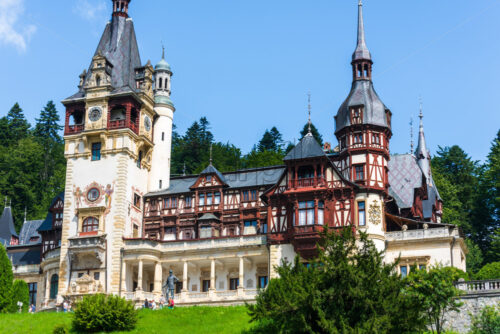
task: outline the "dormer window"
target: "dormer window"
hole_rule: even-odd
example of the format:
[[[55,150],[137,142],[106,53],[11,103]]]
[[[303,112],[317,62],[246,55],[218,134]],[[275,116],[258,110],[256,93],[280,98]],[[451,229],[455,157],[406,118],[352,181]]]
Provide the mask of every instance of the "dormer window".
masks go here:
[[[207,175],[205,178],[206,182],[211,182],[212,180],[212,176],[211,175]]]
[[[351,124],[360,124],[362,123],[363,113],[363,108],[361,107],[355,107],[351,109]]]

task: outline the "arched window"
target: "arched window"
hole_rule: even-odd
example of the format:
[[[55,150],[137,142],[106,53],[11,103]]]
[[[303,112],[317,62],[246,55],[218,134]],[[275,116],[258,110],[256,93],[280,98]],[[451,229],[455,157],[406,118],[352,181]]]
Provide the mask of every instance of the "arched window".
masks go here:
[[[97,218],[93,217],[87,217],[83,222],[82,228],[82,232],[94,232],[98,230],[99,226],[99,221]]]
[[[100,76],[96,76],[96,86],[100,86],[101,80]]]
[[[139,151],[137,162],[137,167],[140,168],[141,168],[141,166],[143,155],[142,151]]]
[[[163,83],[161,76],[159,79],[158,89],[161,89],[162,87],[162,81]]]
[[[166,77],[165,80],[164,86],[165,90],[168,90],[168,80]]]
[[[50,299],[54,299],[57,297],[58,291],[58,276],[57,274],[53,274],[50,280]]]

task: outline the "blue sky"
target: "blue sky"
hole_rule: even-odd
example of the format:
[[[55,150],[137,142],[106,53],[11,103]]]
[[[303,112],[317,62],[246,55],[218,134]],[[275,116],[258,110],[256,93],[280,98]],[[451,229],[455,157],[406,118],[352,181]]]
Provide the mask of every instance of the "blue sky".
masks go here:
[[[165,43],[167,59],[173,68],[172,97],[177,109],[174,121],[181,132],[202,116],[207,116],[218,141],[233,143],[247,152],[261,137],[265,129],[276,125],[288,141],[298,140],[298,133],[307,119],[307,91],[312,93],[312,119],[326,140],[335,144],[333,116],[349,92],[351,81],[350,57],[355,47],[357,0],[270,0],[236,1],[232,0],[148,1],[132,0],[129,12],[134,21],[143,64],[149,59],[155,64],[161,56],[161,43]],[[374,60],[374,85],[380,97],[393,113],[393,136],[390,149],[394,154],[409,151],[410,134],[409,120],[413,116],[415,133],[418,129],[419,95],[423,98],[426,139],[433,154],[441,146],[458,144],[475,159],[483,161],[500,126],[499,94],[500,60],[500,0],[383,0],[365,0],[364,10],[367,44]],[[111,0],[0,0],[0,115],[4,116],[15,102],[19,102],[31,123],[48,100],[56,100],[62,119],[64,110],[59,101],[76,92],[79,74],[88,66],[111,11]]]

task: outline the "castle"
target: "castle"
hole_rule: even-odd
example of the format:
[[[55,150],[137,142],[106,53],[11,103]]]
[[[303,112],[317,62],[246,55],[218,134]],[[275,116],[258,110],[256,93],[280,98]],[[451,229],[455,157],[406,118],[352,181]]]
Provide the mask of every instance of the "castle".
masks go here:
[[[54,199],[45,220],[25,222],[19,236],[15,231],[9,206],[5,208],[0,220],[0,240],[7,245],[15,276],[29,283],[31,300],[39,310],[54,308],[64,300],[100,292],[120,295],[141,305],[145,298],[159,300],[164,280],[171,269],[179,279],[175,297],[178,305],[203,304],[231,304],[251,301],[276,273],[274,267],[299,255],[304,264],[314,255],[320,232],[326,227],[333,229],[348,226],[367,233],[378,249],[385,251],[385,262],[401,259],[397,270],[404,276],[415,268],[441,263],[465,270],[466,245],[458,227],[441,222],[442,202],[432,176],[421,115],[417,150],[413,154],[390,155],[389,145],[392,134],[391,113],[375,92],[372,79],[372,57],[365,43],[362,4],[358,5],[357,45],[352,57],[352,85],[348,96],[335,115],[335,135],[339,144],[335,151],[325,151],[309,132],[285,157],[282,165],[220,173],[211,163],[198,175],[170,177],[172,122],[176,110],[170,98],[173,72],[163,56],[155,67],[141,62],[133,22],[128,13],[130,0],[113,0],[112,19],[106,26],[88,69],[81,74],[77,92],[62,102],[66,108],[64,135],[67,164],[65,191]]]

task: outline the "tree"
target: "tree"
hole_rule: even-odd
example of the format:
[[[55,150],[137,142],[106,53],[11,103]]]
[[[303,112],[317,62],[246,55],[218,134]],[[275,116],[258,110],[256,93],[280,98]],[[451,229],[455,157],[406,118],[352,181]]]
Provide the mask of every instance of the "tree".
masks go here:
[[[11,312],[14,313],[19,311],[18,302],[22,302],[22,312],[27,312],[29,306],[29,291],[28,284],[23,280],[15,280],[12,286],[12,291],[11,308]]]
[[[402,294],[404,283],[396,272],[396,263],[386,265],[383,261],[383,252],[379,252],[365,233],[360,232],[358,239],[352,229],[346,228],[340,231],[323,232],[318,248],[319,255],[310,261],[307,266],[300,262],[298,256],[293,264],[284,263],[276,269],[280,277],[270,281],[267,288],[258,294],[255,305],[248,305],[251,321],[260,323],[255,332],[266,332],[262,325],[267,326],[267,332],[292,333],[402,333],[423,329],[423,318],[420,308],[413,300]]]
[[[323,138],[321,134],[320,134],[318,130],[312,122],[310,126],[311,128],[311,132],[313,136],[320,145],[323,146]],[[309,123],[306,123],[300,133],[300,138],[303,138],[309,131]]]
[[[52,101],[48,101],[47,105],[44,108],[40,113],[40,118],[37,118],[34,133],[35,136],[42,139],[46,142],[53,143],[59,143],[59,144],[63,142],[59,132],[63,127],[59,123],[60,119],[54,103]]]
[[[481,309],[480,313],[476,316],[472,316],[472,321],[470,334],[496,334],[500,333],[500,304],[496,306],[486,306]]]
[[[465,241],[469,252],[468,253],[466,259],[466,264],[467,272],[471,273],[473,274],[478,272],[482,265],[483,261],[483,255],[481,249],[470,239],[466,239]]]
[[[405,279],[408,285],[406,289],[406,293],[417,300],[426,314],[427,321],[433,332],[442,333],[443,329],[444,316],[447,311],[458,311],[462,303],[455,298],[460,295],[460,291],[454,287],[454,281],[460,276],[457,274],[450,275],[450,270],[442,266],[438,266],[427,269],[415,270]]]
[[[269,151],[278,152],[282,151],[283,141],[281,133],[277,129],[276,127],[272,127],[271,130],[266,130],[263,136],[257,145],[257,150],[260,152]]]
[[[18,103],[15,103],[6,116],[9,128],[9,138],[10,136],[9,144],[11,145],[19,140],[27,137],[29,132],[30,125],[27,121],[24,115],[23,111],[20,107]]]
[[[269,166],[278,165],[283,165],[284,152],[281,151],[279,152],[268,150],[270,151],[259,151],[255,149],[255,148],[242,158],[242,168],[252,168]]]
[[[476,279],[484,280],[493,279],[499,279],[500,277],[500,262],[493,262],[483,266],[477,273],[476,276],[475,274]]]
[[[5,313],[9,312],[11,304],[12,294],[13,275],[12,268],[12,264],[8,258],[6,250],[4,246],[0,244],[0,313]]]

